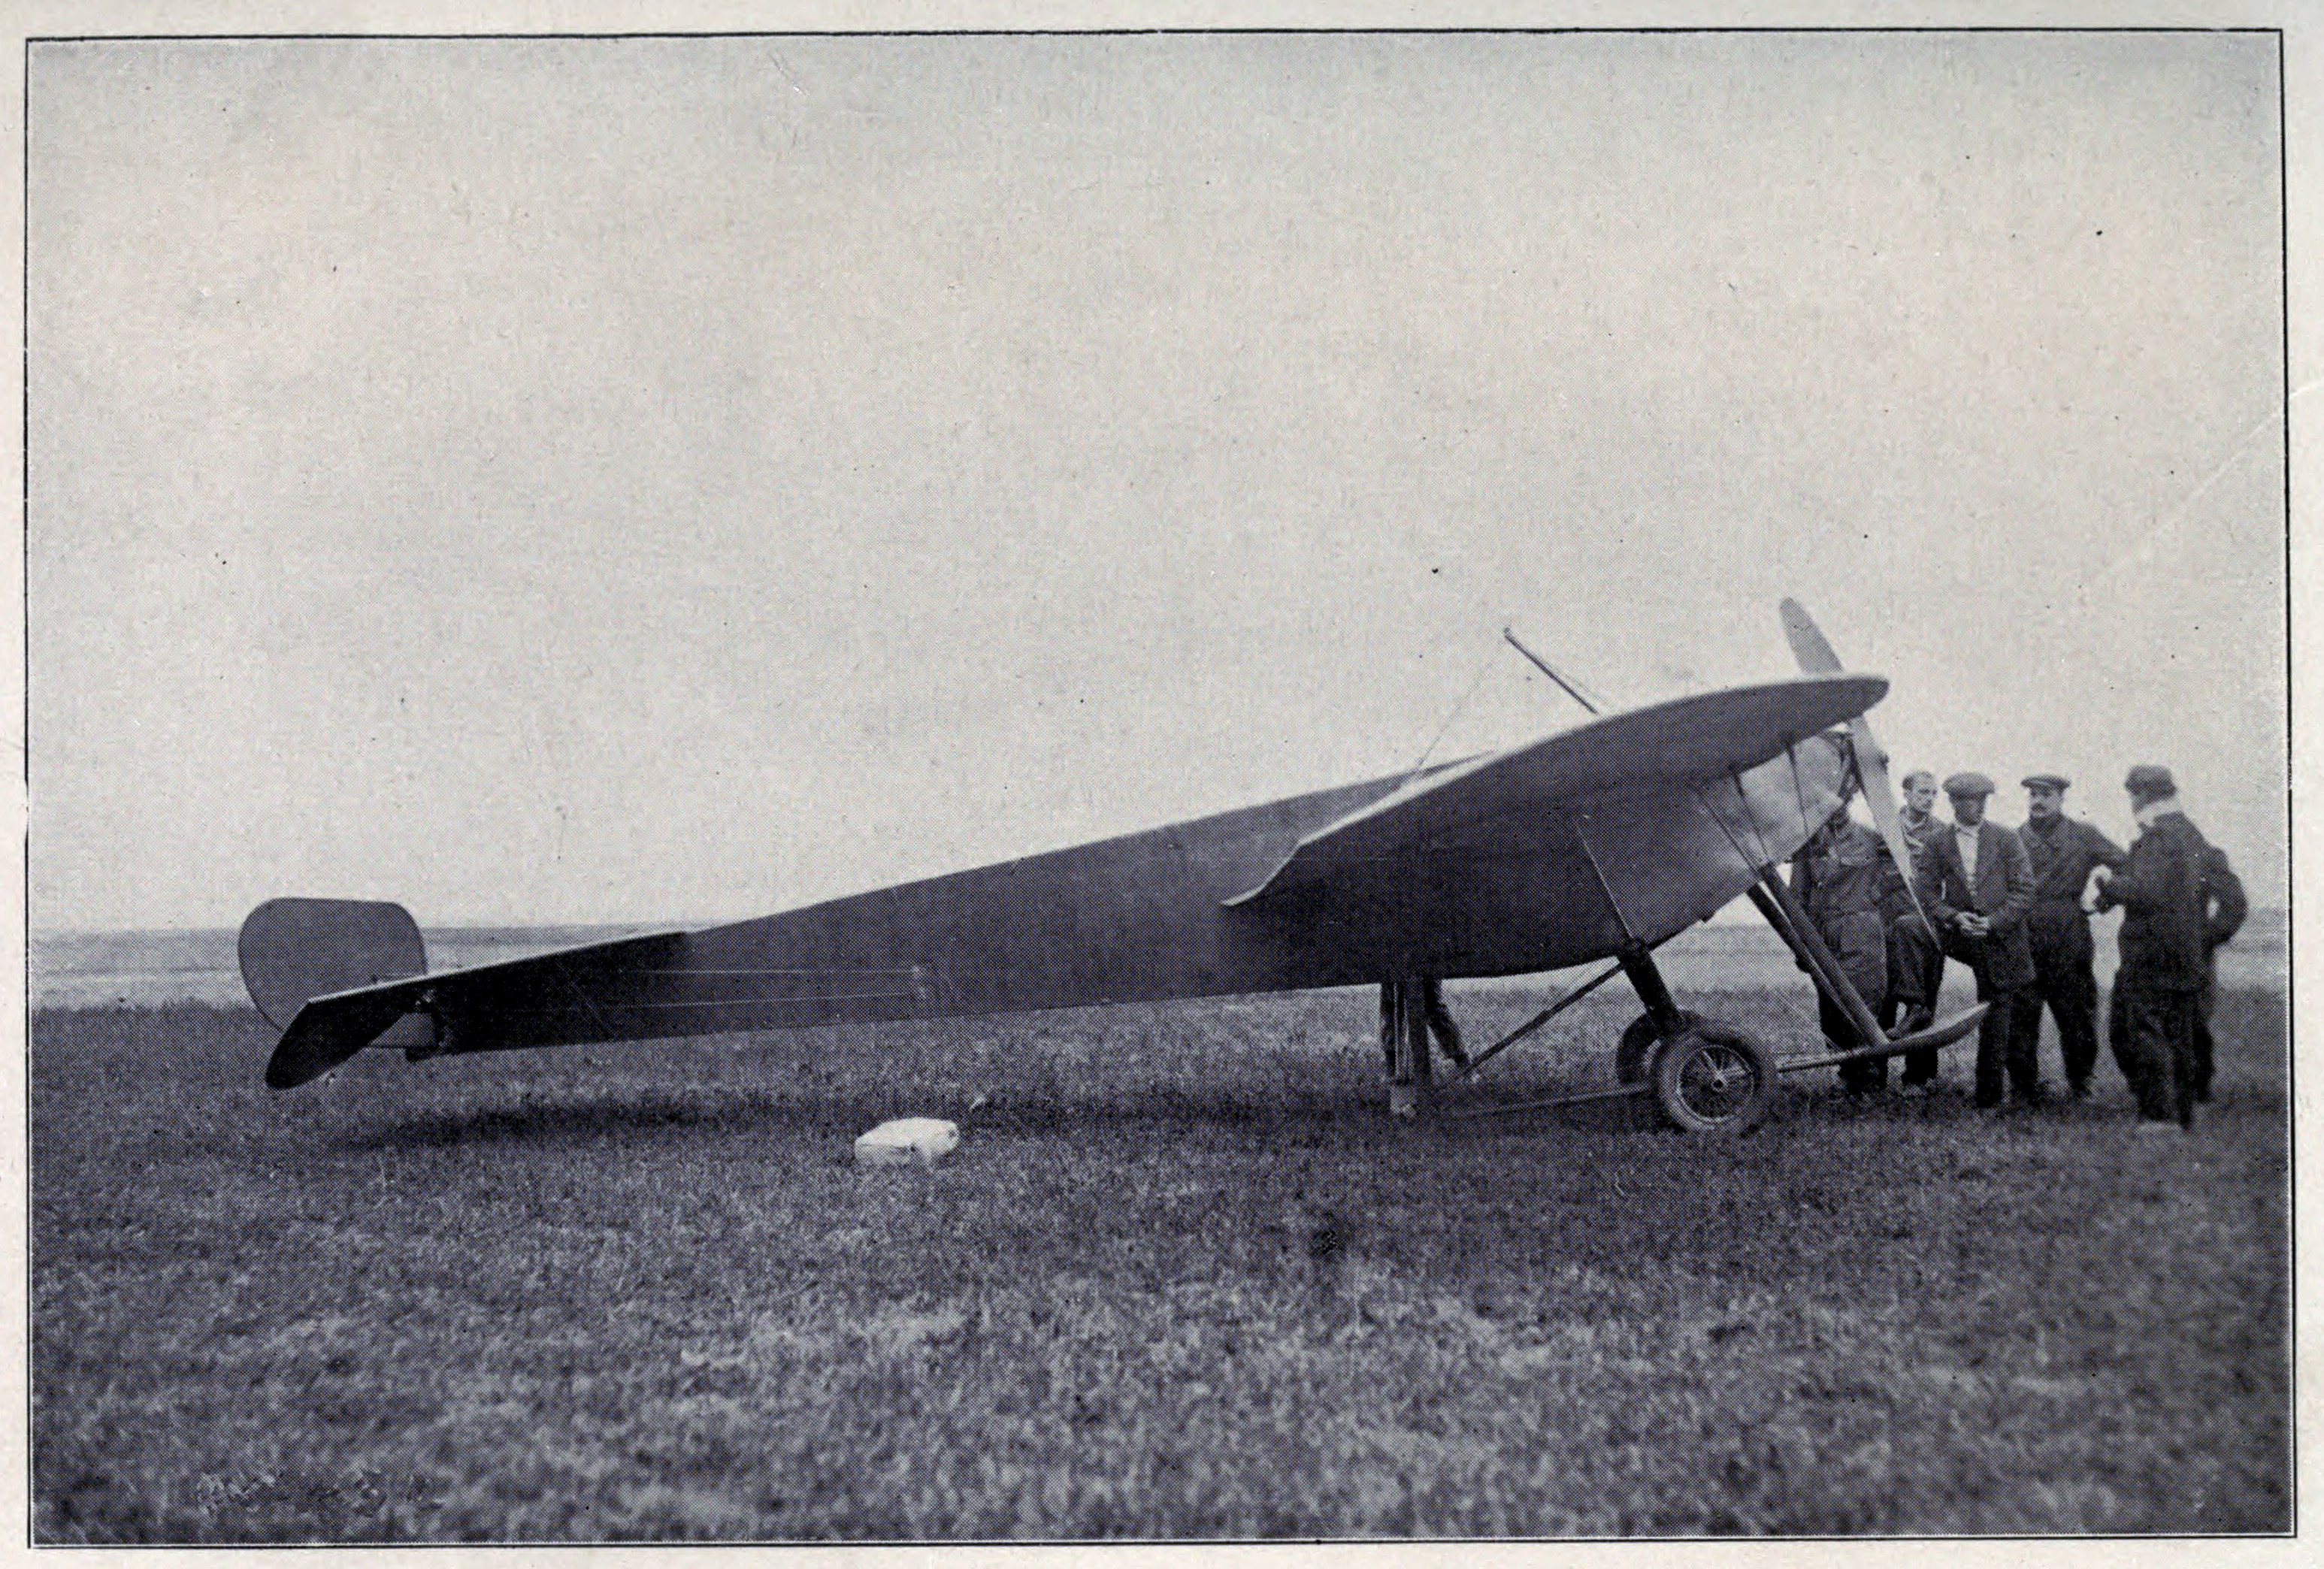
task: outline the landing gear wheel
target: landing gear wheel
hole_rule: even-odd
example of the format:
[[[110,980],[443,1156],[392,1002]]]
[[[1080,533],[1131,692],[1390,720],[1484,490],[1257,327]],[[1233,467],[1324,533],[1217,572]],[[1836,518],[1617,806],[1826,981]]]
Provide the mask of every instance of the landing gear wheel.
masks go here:
[[[1764,1120],[1773,1101],[1778,1071],[1771,1052],[1750,1034],[1717,1020],[1692,1023],[1687,1032],[1663,1046],[1654,1061],[1653,1080],[1659,1110],[1673,1125],[1689,1133],[1731,1136],[1746,1133]]]
[[[1625,1029],[1620,1038],[1615,1065],[1617,1081],[1623,1084],[1635,1084],[1646,1081],[1650,1074],[1653,1055],[1660,1039],[1649,1016],[1642,1014]],[[1687,1031],[1696,1030],[1703,1023],[1696,1014],[1683,1012],[1679,1016]]]

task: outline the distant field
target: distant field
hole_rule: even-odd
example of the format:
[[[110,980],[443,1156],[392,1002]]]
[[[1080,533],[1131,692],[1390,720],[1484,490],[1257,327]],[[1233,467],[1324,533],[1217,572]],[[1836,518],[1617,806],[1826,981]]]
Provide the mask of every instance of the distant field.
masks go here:
[[[34,932],[31,944],[31,996],[35,1007],[156,1006],[188,1001],[237,1007],[247,1000],[237,966],[235,931],[225,930],[114,932]],[[1791,956],[1767,927],[1752,919],[1697,926],[1672,940],[1660,953],[1665,974],[1680,990],[1746,988],[1795,980]],[[431,929],[424,932],[430,968],[461,968],[647,931],[669,930],[687,922],[665,922],[600,926]],[[2288,977],[2285,913],[2279,909],[2254,910],[2245,931],[2221,955],[2222,977],[2233,985],[2282,987]],[[2098,922],[2100,980],[2112,976],[2114,919]],[[1540,984],[1528,980],[1465,984],[1490,986]]]
[[[1730,1144],[1652,1131],[1627,1108],[1409,1130],[1381,1118],[1370,995],[1360,992],[406,1063],[376,1052],[288,1096],[259,1087],[270,1033],[250,1011],[185,1005],[37,1013],[31,1050],[34,1537],[39,1542],[1545,1536],[1615,1534],[2282,1531],[2289,1527],[2285,1032],[2278,995],[2240,988],[2223,996],[2221,1098],[2190,1144],[2136,1138],[2118,1077],[2073,1112],[1987,1117],[1967,1106],[1960,1051],[1941,1098],[1849,1104],[1822,1073],[1795,1077],[1767,1130]],[[1495,1094],[1538,1093],[1603,1074],[1606,1041],[1633,1010],[1600,994],[1541,1051],[1520,1048],[1488,1072]],[[857,1170],[848,1142],[889,1114],[959,1114],[982,1093],[961,1152],[934,1171]],[[1803,984],[1689,999],[1803,1050]],[[1501,989],[1457,999],[1480,1036],[1522,1020],[1541,996]]]
[[[202,1003],[228,1007],[244,1005],[248,998],[239,972],[235,930],[200,929],[166,931],[34,932],[30,944],[31,996],[35,1007],[65,1008]],[[439,929],[424,932],[430,968],[461,968],[666,927],[639,924],[607,926]]]

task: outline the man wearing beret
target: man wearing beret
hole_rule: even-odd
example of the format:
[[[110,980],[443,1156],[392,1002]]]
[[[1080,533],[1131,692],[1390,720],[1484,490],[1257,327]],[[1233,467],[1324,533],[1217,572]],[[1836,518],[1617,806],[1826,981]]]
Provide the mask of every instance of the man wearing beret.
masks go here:
[[[2150,764],[2131,768],[2125,784],[2141,831],[2132,844],[2124,870],[2100,882],[2096,898],[2100,909],[2121,905],[2126,913],[2119,936],[2121,958],[2109,1007],[2109,1041],[2137,1100],[2142,1132],[2191,1128],[2198,1078],[2194,1029],[2208,959],[2204,865],[2209,847],[2181,809],[2169,769]]]
[[[2090,876],[2098,868],[2120,869],[2126,860],[2124,851],[2093,826],[2064,816],[2061,799],[2070,782],[2058,774],[2034,774],[2022,780],[2028,800],[2027,821],[2019,832],[2035,878],[2033,902],[2025,920],[2035,977],[2014,996],[2012,1055],[2037,1060],[2043,1009],[2046,1003],[2056,1020],[2066,1081],[2072,1098],[2085,1097],[2097,1056],[2094,947],[2082,899]]]
[[[2021,1102],[2039,1104],[2038,1058],[2015,1051],[2010,1024],[2015,991],[2034,981],[2034,970],[2024,920],[2033,900],[2034,878],[2026,850],[2015,833],[1985,819],[1985,805],[1995,786],[1980,773],[1960,773],[1944,781],[1953,819],[1951,831],[1938,833],[1917,876],[1919,901],[1935,923],[1945,952],[1972,967],[1979,999],[1991,1005],[1981,1023],[1975,1086],[1976,1105],[1989,1108],[2002,1102],[2005,1065],[2010,1087]]]

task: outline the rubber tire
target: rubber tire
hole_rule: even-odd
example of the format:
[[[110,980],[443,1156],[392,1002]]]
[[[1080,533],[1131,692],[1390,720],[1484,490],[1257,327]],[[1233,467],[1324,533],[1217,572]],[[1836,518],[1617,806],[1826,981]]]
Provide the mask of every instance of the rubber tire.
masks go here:
[[[1649,1078],[1654,1053],[1661,1041],[1649,1016],[1642,1014],[1623,1031],[1618,1049],[1615,1068],[1617,1081],[1623,1084],[1643,1083]],[[1682,1012],[1680,1017],[1685,1030],[1691,1031],[1700,1027],[1702,1021],[1692,1013]]]
[[[1653,1078],[1657,1105],[1665,1119],[1676,1128],[1691,1133],[1731,1137],[1749,1132],[1765,1120],[1773,1104],[1779,1073],[1775,1058],[1766,1047],[1749,1033],[1720,1021],[1702,1021],[1676,1040],[1666,1043],[1655,1059]],[[1688,1104],[1683,1093],[1684,1075],[1690,1065],[1712,1050],[1740,1058],[1752,1076],[1747,1096],[1730,1114],[1709,1116]]]

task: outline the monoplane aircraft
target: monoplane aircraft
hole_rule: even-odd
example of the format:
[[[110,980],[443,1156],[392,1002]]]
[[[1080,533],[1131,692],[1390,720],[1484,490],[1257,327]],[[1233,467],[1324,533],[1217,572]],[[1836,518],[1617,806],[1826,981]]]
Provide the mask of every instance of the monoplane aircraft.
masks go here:
[[[372,1045],[401,1047],[412,1060],[486,1051],[1380,984],[1393,1109],[1406,1115],[1427,1101],[1432,1074],[1421,980],[1545,972],[1609,959],[1610,964],[1477,1060],[1507,1047],[1616,974],[1627,977],[1645,1007],[1617,1060],[1618,1095],[1652,1092],[1667,1120],[1692,1132],[1740,1133],[1765,1117],[1780,1071],[1952,1043],[1976,1026],[1981,1007],[1904,1039],[1886,1036],[1776,872],[1858,784],[1909,884],[1911,872],[1884,760],[1860,716],[1886,693],[1885,678],[1846,672],[1802,610],[1787,600],[1782,610],[1803,676],[1700,693],[1609,715],[1508,750],[708,929],[657,932],[429,974],[419,927],[394,904],[300,898],[271,900],[252,913],[239,933],[240,965],[254,1004],[282,1032],[265,1074],[276,1089],[303,1085]],[[1655,966],[1655,947],[1748,894],[1861,1038],[1846,1051],[1781,1061],[1744,1030],[1680,1009]]]

